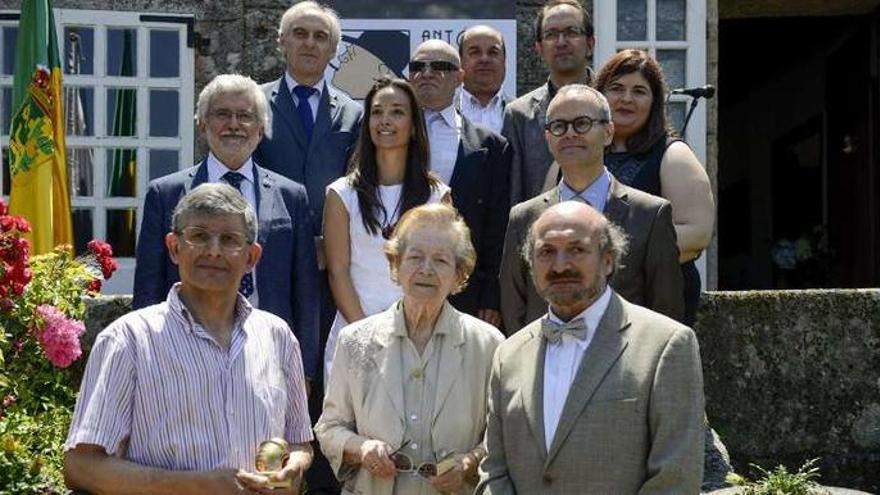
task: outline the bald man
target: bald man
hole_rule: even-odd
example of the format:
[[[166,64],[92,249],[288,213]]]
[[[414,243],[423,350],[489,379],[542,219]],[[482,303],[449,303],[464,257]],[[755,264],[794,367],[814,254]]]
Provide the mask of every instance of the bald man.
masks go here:
[[[490,376],[486,440],[488,456],[480,466],[481,480],[475,494],[502,494],[651,493],[700,494],[703,460],[703,385],[698,343],[692,330],[662,315],[625,301],[608,284],[618,271],[627,246],[623,232],[592,207],[580,201],[564,201],[546,209],[531,226],[522,251],[538,294],[545,303],[545,314],[498,346]]]
[[[486,126],[497,133],[501,132],[503,121],[503,111],[509,99],[501,90],[506,74],[506,49],[503,37],[500,31],[488,25],[478,25],[469,28],[462,33],[459,43],[459,55],[462,61],[463,77],[463,85],[460,95],[460,109],[462,114],[474,123]]]
[[[509,171],[510,155],[506,139],[484,127],[472,123],[458,112],[452,102],[463,77],[459,55],[452,46],[442,40],[429,40],[418,46],[409,65],[409,77],[425,115],[429,135],[431,168],[446,183],[451,187],[453,204],[458,210],[471,231],[471,238],[477,253],[477,264],[465,290],[450,297],[450,303],[459,310],[473,315],[496,326],[500,326],[500,293],[498,277],[509,207]]]

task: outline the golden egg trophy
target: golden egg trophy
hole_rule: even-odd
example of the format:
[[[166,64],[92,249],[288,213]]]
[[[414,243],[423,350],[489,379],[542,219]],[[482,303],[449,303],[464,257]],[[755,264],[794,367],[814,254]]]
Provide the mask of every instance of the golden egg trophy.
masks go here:
[[[290,452],[289,444],[284,439],[278,438],[273,438],[263,442],[259,445],[255,460],[255,466],[258,473],[267,476],[274,475],[284,467],[288,460]],[[281,481],[270,481],[269,486],[273,488],[290,488],[292,484],[292,480],[286,479]]]

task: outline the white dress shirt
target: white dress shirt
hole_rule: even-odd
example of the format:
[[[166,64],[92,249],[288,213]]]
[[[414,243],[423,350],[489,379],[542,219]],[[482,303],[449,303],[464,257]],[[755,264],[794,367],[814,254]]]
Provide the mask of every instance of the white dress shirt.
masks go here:
[[[325,79],[323,76],[316,84],[312,86],[316,91],[308,99],[312,112],[312,117],[314,121],[317,117],[318,107],[325,84]],[[285,72],[285,79],[295,106],[299,104],[298,98],[293,91],[296,86],[301,85],[287,72]]]
[[[247,202],[257,211],[255,188],[254,165],[250,156],[245,163],[237,170],[231,170],[224,164],[211,152],[209,152],[207,162],[208,182],[213,183],[220,183],[229,184],[221,178],[228,172],[237,172],[245,177],[241,184],[241,192]],[[253,286],[253,292],[247,299],[252,306],[258,307],[259,299],[257,288],[257,279],[256,270],[252,270]]]
[[[543,399],[545,442],[545,448],[549,451],[570,389],[580,367],[582,358],[595,334],[598,325],[608,306],[611,296],[611,291],[607,285],[602,295],[591,305],[572,319],[583,318],[587,326],[587,334],[585,340],[580,340],[570,335],[564,334],[558,343],[552,344],[548,342],[546,346],[543,380]],[[548,308],[547,319],[559,323],[565,323]]]
[[[450,184],[458,154],[458,150],[460,141],[462,120],[460,115],[456,111],[454,105],[451,105],[439,112],[425,109],[425,116],[429,139],[430,157],[430,167],[441,179],[446,184]]]
[[[491,98],[486,106],[483,106],[478,99],[469,92],[462,86],[460,90],[460,109],[463,116],[474,123],[482,125],[490,129],[496,133],[500,134],[502,128],[505,99],[501,89]]]

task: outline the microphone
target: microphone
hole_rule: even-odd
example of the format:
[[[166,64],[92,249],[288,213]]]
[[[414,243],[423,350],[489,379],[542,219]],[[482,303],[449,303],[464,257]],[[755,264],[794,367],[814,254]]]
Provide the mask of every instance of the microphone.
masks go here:
[[[703,98],[710,99],[714,97],[716,90],[714,86],[710,85],[705,85],[700,87],[674,89],[670,91],[670,95],[686,95],[696,99],[699,98]]]

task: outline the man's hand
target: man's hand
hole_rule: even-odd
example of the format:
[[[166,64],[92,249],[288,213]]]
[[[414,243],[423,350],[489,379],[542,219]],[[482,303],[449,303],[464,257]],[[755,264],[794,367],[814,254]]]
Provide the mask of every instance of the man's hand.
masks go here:
[[[500,327],[501,323],[501,316],[500,312],[496,310],[488,309],[482,308],[484,309],[478,309],[477,314],[478,318],[498,328]]]

